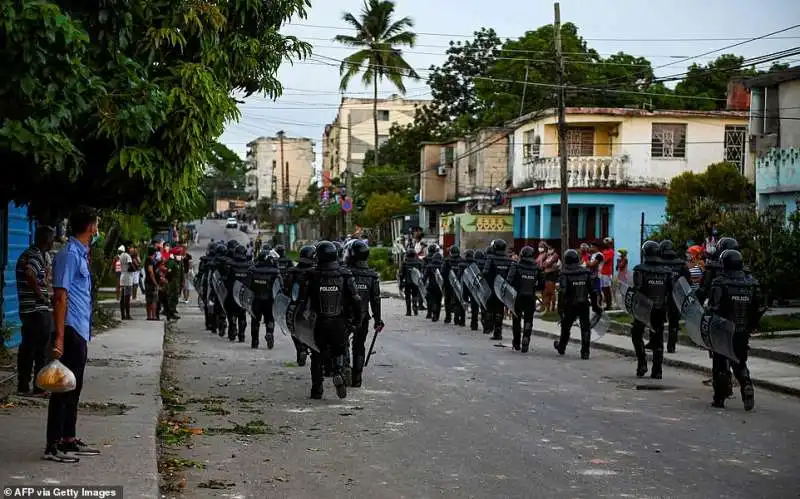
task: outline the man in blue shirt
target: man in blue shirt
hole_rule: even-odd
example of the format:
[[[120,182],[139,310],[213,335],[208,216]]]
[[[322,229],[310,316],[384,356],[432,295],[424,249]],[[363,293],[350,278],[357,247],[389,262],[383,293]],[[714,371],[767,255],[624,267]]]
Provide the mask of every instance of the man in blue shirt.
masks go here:
[[[72,233],[67,245],[55,256],[53,268],[54,310],[55,331],[53,338],[52,356],[60,361],[74,373],[77,382],[75,390],[63,393],[53,393],[50,398],[48,410],[47,441],[44,459],[57,462],[75,463],[79,461],[77,455],[98,455],[99,451],[88,446],[76,437],[77,412],[87,358],[87,347],[91,334],[92,301],[91,296],[92,287],[89,263],[89,249],[97,237],[99,221],[96,210],[78,206],[68,220]]]

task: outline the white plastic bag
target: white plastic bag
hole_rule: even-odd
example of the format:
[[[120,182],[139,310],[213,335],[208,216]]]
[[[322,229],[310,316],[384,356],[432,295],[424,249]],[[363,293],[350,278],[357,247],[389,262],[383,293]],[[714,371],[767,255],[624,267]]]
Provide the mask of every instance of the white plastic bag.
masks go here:
[[[52,361],[40,370],[36,377],[36,386],[47,392],[60,393],[72,391],[76,388],[76,379],[74,373],[57,359]]]

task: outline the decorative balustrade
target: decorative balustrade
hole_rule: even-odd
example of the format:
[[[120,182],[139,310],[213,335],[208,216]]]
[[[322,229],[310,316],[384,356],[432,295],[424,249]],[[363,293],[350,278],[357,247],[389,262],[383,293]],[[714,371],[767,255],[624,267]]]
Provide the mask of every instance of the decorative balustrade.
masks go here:
[[[628,160],[625,156],[602,157],[592,156],[584,157],[568,157],[568,188],[613,188],[631,184],[631,179],[626,177]],[[558,157],[551,158],[538,158],[523,166],[527,171],[525,183],[537,188],[547,189],[560,187],[560,161]]]

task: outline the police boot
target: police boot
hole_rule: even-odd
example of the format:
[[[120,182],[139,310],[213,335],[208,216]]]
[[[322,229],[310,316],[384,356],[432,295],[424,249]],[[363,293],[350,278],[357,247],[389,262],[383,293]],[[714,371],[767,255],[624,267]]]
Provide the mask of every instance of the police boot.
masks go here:
[[[491,339],[498,341],[502,340],[503,312],[494,315],[493,331],[493,335]]]
[[[667,353],[676,353],[676,345],[678,337],[679,332],[677,328],[671,328],[668,332],[667,349]]]
[[[662,379],[662,365],[664,353],[663,346],[662,348],[658,348],[653,351],[653,358],[651,376],[652,379]]]
[[[297,356],[297,362],[298,366],[305,366],[307,361],[308,352],[305,346],[297,340],[293,338],[294,343],[296,348]]]
[[[334,360],[334,364],[333,383],[336,389],[337,395],[340,399],[344,399],[347,395],[347,391],[344,376],[344,356],[339,355]]]
[[[236,340],[237,334],[237,330],[236,323],[235,319],[230,319],[228,322],[228,339],[232,342]]]
[[[274,322],[268,322],[266,326],[266,332],[265,336],[266,344],[268,349],[274,349]]]
[[[446,306],[445,310],[445,314],[444,323],[449,325],[452,321],[452,313],[450,308]]]
[[[515,318],[512,324],[512,349],[519,351],[521,347],[521,324],[519,320]]]
[[[224,315],[220,314],[221,315],[217,317],[218,325],[218,334],[220,338],[223,338],[225,335],[227,327],[227,323],[226,318]]]
[[[324,391],[324,384],[323,361],[321,353],[313,353],[311,360],[311,370],[312,384],[310,396],[311,399],[322,399]]]
[[[260,327],[260,323],[252,320],[251,325],[251,348],[256,349],[259,347],[259,342],[258,331]]]
[[[637,359],[636,377],[642,377],[648,372],[647,360],[644,347],[644,343],[641,339],[640,341],[634,343],[634,348]]]
[[[360,356],[354,356],[353,360],[352,377],[350,386],[356,388],[360,388],[362,385],[362,375],[364,363],[364,358]]]
[[[529,349],[532,337],[532,323],[525,323],[523,330],[522,340],[521,345],[521,353],[527,353]]]
[[[238,321],[238,341],[241,343],[245,342],[247,325],[246,318],[241,316]]]
[[[432,322],[438,322],[440,318],[441,312],[441,310],[439,306],[435,305],[431,307],[432,312],[431,313],[431,318]]]
[[[751,379],[749,375],[749,370],[745,367],[739,371],[737,378],[741,386],[740,389],[745,411],[751,411],[754,407],[754,387]]]
[[[470,325],[470,329],[473,331],[478,331],[479,328],[478,323],[478,313],[476,312],[471,314]]]
[[[590,353],[590,349],[591,331],[581,331],[581,348],[580,357],[584,360],[589,359]]]
[[[412,314],[412,309],[410,301],[406,303],[406,316],[411,316]]]

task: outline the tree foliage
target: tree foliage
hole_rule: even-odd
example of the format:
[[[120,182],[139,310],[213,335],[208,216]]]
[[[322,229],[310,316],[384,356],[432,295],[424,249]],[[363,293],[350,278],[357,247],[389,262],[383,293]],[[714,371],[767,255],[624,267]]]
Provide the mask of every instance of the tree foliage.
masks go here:
[[[288,0],[280,3],[227,1],[210,3],[157,0],[151,2],[59,3],[43,1],[14,2],[3,0],[0,17],[3,28],[0,57],[6,76],[0,86],[0,161],[6,168],[0,198],[31,203],[34,214],[45,220],[63,214],[75,203],[170,215],[195,207],[206,164],[214,161],[215,139],[222,133],[225,123],[239,116],[233,92],[248,95],[259,92],[274,98],[282,92],[276,73],[282,61],[307,56],[310,46],[294,37],[281,35],[278,29],[293,16],[305,17],[308,0]]]
[[[681,99],[680,104],[681,109],[708,110],[724,110],[726,105],[726,98],[728,83],[733,79],[757,76],[758,72],[753,68],[743,67],[744,57],[728,54],[724,54],[706,65],[692,64],[681,81],[675,86],[675,94],[679,96],[705,97],[709,99]]]
[[[367,202],[364,214],[364,220],[367,225],[374,226],[382,225],[389,221],[393,215],[404,214],[413,211],[413,207],[407,198],[401,194],[393,192],[372,195]]]

